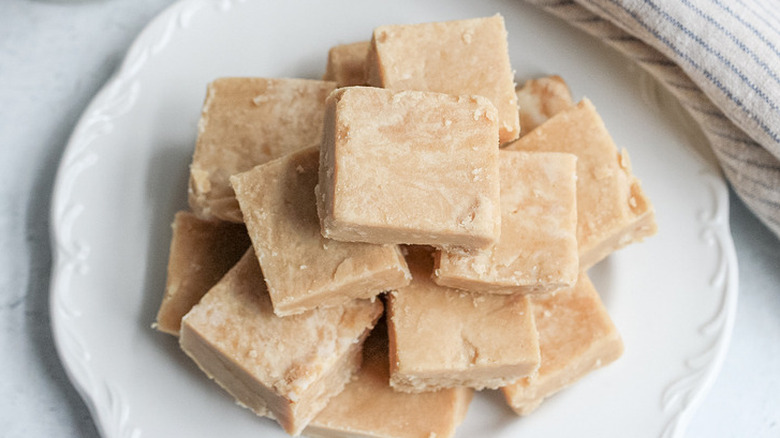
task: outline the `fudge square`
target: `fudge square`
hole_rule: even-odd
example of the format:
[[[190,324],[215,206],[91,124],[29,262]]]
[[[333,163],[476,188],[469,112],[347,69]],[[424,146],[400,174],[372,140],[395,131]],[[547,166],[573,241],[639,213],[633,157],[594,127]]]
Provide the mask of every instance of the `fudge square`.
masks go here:
[[[231,394],[242,405],[262,416],[272,416],[289,434],[297,435],[326,404],[331,397],[341,392],[360,365],[362,343],[383,312],[381,300],[355,300],[343,306],[313,310],[304,314],[280,318],[274,314],[258,262],[250,249],[233,268],[203,298],[182,320],[180,345],[205,373]]]
[[[527,80],[522,86],[516,90],[519,113],[521,136],[526,134],[559,112],[574,106],[573,100],[568,85],[560,76],[552,75]]]
[[[329,50],[326,71],[323,80],[336,82],[337,86],[341,87],[361,85],[366,85],[365,74],[365,65],[370,45],[369,40],[355,43],[336,45]]]
[[[389,293],[387,301],[391,386],[397,390],[410,392],[431,391],[443,388],[464,386],[477,389],[502,387],[537,371],[540,358],[538,338],[528,297],[520,294],[508,295],[475,294],[436,285],[430,278],[433,267],[432,253],[425,248],[409,248],[408,262],[413,278],[409,286]]]
[[[189,191],[189,206],[201,218],[217,218],[225,221],[242,222],[242,216],[229,181],[230,176],[291,152],[319,142],[321,138],[325,98],[337,85],[333,82],[297,79],[236,78],[220,78],[209,84],[198,127],[198,137],[190,170]]]
[[[365,342],[363,350],[363,363],[354,380],[346,385],[345,390],[330,400],[328,404],[309,424],[304,434],[311,437],[330,437],[413,438],[428,437],[445,438],[452,437],[465,416],[474,391],[466,387],[450,388],[432,392],[406,393],[393,390],[389,385],[389,367],[387,329],[381,319]]]
[[[654,211],[650,201],[643,192],[639,181],[632,173],[628,153],[624,150],[618,151],[602,120],[589,100],[585,99],[572,108],[560,112],[532,131],[507,147],[511,150],[561,152],[573,153],[578,156],[577,173],[577,206],[578,214],[577,235],[580,258],[580,269],[585,270],[619,248],[653,235],[657,232]]]
[[[587,275],[583,272],[575,287],[559,291],[548,295],[531,297],[532,308],[538,330],[541,353],[541,364],[537,375],[522,379],[503,388],[507,401],[514,411],[520,415],[528,414],[537,408],[545,398],[570,385],[588,373],[615,360],[621,356],[623,351],[622,339]]]
[[[176,212],[172,226],[173,234],[170,246],[165,292],[154,326],[159,331],[178,336],[182,317],[198,302],[241,257],[251,245],[246,229],[243,225],[226,222],[202,220],[189,211]]]
[[[366,67],[368,85],[394,89],[432,91],[460,95],[479,95],[487,97],[496,107],[498,111],[501,144],[516,139],[519,134],[519,122],[513,75],[508,53],[507,34],[502,16],[496,15],[492,17],[422,24],[379,26],[374,31]]]
[[[390,90],[366,87],[349,87],[337,90],[328,97],[324,136],[320,151],[320,169],[317,201],[323,236],[338,240],[383,243],[427,244],[440,247],[487,248],[496,241],[500,233],[498,144],[495,106],[482,96],[456,96],[430,92]]]
[[[565,153],[524,152],[501,150],[499,154],[501,191],[501,235],[499,241],[488,250],[455,253],[437,251],[434,280],[438,285],[479,292],[502,293],[538,293],[574,286],[578,276],[578,249],[576,237],[577,212],[576,207],[576,156]]]
[[[333,241],[322,236],[317,215],[314,188],[318,181],[319,152],[317,147],[311,147],[282,157],[231,178],[255,252],[264,275],[275,313],[282,317],[318,307],[340,305],[357,298],[372,298],[385,291],[407,285],[411,277],[403,257],[397,245],[381,245]]]

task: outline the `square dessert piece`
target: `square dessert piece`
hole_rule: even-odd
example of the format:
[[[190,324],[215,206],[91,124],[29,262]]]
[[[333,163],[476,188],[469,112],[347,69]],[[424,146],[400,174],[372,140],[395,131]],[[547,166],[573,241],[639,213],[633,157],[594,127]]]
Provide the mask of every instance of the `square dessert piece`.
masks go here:
[[[323,236],[337,240],[388,243],[426,244],[440,247],[487,248],[496,241],[500,233],[498,143],[495,107],[481,96],[454,96],[437,93],[413,91],[394,91],[365,87],[348,87],[336,91],[328,97],[325,131],[320,152],[320,172],[317,201]]]
[[[246,229],[243,225],[226,222],[202,220],[192,213],[180,210],[175,216],[172,226],[173,234],[170,246],[165,293],[154,326],[159,331],[178,336],[182,317],[198,302],[241,257],[251,245]]]
[[[411,285],[390,293],[387,300],[391,386],[397,390],[411,392],[430,391],[446,388],[465,386],[477,389],[502,387],[537,371],[540,358],[538,338],[528,297],[523,295],[505,295],[475,294],[436,285],[430,278],[433,267],[433,255],[425,248],[409,248],[408,262],[413,278]]]
[[[463,421],[473,395],[473,389],[461,387],[414,394],[395,391],[389,385],[389,368],[387,328],[380,322],[364,344],[362,365],[355,378],[340,394],[331,399],[327,406],[313,419],[304,432],[307,437],[332,437],[409,438],[430,437],[445,438],[453,436],[458,425]]]
[[[554,75],[527,80],[516,92],[520,122],[521,136],[526,134],[559,112],[574,106],[571,93],[567,84],[560,76]]]
[[[541,351],[541,363],[538,374],[520,380],[503,388],[508,404],[520,415],[526,415],[536,409],[544,399],[568,386],[593,370],[612,362],[622,355],[623,345],[621,338],[587,275],[583,272],[576,286],[569,289],[561,290],[549,295],[532,297],[531,302],[538,332]]]
[[[355,300],[343,306],[315,310],[283,319],[274,314],[257,259],[250,250],[203,298],[182,320],[180,345],[205,373],[236,398],[237,402],[258,414],[272,416],[289,434],[297,435],[334,395],[340,393],[359,367],[363,342],[383,312],[381,300]]]
[[[501,235],[499,241],[488,250],[454,253],[443,251],[437,253],[434,281],[439,285],[472,291],[505,294],[546,292],[573,285],[577,282],[579,261],[576,234],[577,215],[576,202],[576,156],[565,153],[524,152],[500,150],[501,206]]]
[[[385,291],[407,285],[411,278],[408,269],[397,245],[381,245],[335,241],[323,237],[320,231],[314,191],[318,178],[319,156],[318,148],[312,147],[282,157],[231,178],[253,246],[263,272],[275,313],[280,316],[295,314],[318,307],[340,305],[357,298],[372,298]]]
[[[235,78],[220,78],[209,84],[198,127],[198,138],[190,170],[189,191],[189,203],[192,210],[201,218],[216,218],[227,221],[242,222],[242,216],[229,181],[231,175],[248,170],[257,165],[310,145],[318,144],[321,139],[325,97],[337,86],[334,82],[296,79]]]
[[[406,25],[391,25],[377,27],[374,31],[366,67],[368,85],[398,90],[412,90],[431,91],[459,95],[478,95],[487,97],[497,108],[499,120],[499,136],[501,144],[516,139],[519,133],[518,113],[513,74],[508,53],[507,34],[502,16],[497,15],[490,17],[454,21]]]
[[[361,85],[366,85],[365,72],[365,66],[370,44],[369,40],[355,43],[338,45],[333,47],[329,50],[326,71],[323,80],[336,82],[337,86],[341,87]]]
[[[589,100],[585,99],[572,108],[559,113],[531,132],[507,147],[508,150],[565,152],[577,155],[577,206],[578,214],[577,235],[580,258],[580,269],[585,270],[617,249],[655,234],[657,229],[653,207],[641,188],[639,180],[632,173],[628,154],[625,149],[618,151],[602,120]]]

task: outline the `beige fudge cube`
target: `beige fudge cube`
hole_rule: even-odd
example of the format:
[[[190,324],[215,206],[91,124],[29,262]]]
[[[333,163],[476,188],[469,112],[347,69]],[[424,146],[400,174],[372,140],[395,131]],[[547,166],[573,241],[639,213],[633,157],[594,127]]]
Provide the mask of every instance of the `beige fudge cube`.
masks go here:
[[[570,385],[588,373],[612,362],[621,356],[623,351],[622,340],[592,284],[584,272],[575,287],[559,291],[550,295],[532,297],[532,307],[538,332],[541,351],[541,364],[537,375],[522,379],[503,388],[508,404],[520,415],[525,415],[536,409],[544,399]]]
[[[244,225],[226,222],[202,220],[192,213],[185,211],[176,213],[172,227],[173,231],[168,262],[165,292],[159,309],[154,327],[159,331],[178,336],[182,318],[206,293],[241,257],[251,244]]]
[[[180,346],[205,373],[236,398],[238,402],[258,414],[275,418],[287,433],[297,435],[326,404],[331,397],[341,392],[359,366],[363,341],[382,313],[382,303],[378,300],[355,300],[344,306],[313,310],[304,314],[281,318],[274,314],[257,260],[250,250],[203,298],[182,320]]]
[[[487,97],[498,109],[501,144],[516,139],[519,134],[519,122],[513,75],[508,53],[507,36],[503,17],[496,15],[492,17],[443,22],[407,25],[378,26],[374,31],[366,68],[368,85],[399,90],[414,90],[431,91],[459,95],[479,95]]]
[[[414,394],[395,391],[389,385],[389,367],[387,329],[380,322],[365,342],[363,352],[363,363],[355,379],[346,386],[343,392],[333,398],[325,408],[312,421],[304,432],[307,437],[329,437],[411,438],[430,437],[445,438],[453,436],[457,427],[464,419],[474,391],[463,387]]]
[[[407,285],[411,279],[408,269],[397,245],[380,245],[335,241],[322,237],[317,214],[314,189],[318,179],[319,151],[315,146],[282,157],[231,178],[253,246],[263,272],[275,313],[280,316],[295,314],[318,307],[340,305],[357,298],[372,298],[384,291]]]
[[[565,152],[577,155],[577,202],[578,216],[577,235],[580,258],[580,269],[587,269],[617,249],[655,234],[657,229],[653,207],[641,188],[639,180],[632,174],[628,153],[624,150],[618,150],[599,115],[590,101],[585,99],[575,106],[556,115],[530,133],[508,146],[509,150]]]
[[[481,96],[454,96],[437,93],[413,91],[394,91],[365,87],[351,87],[337,90],[328,98],[324,137],[321,149],[318,194],[318,211],[324,236],[338,240],[383,243],[429,244],[441,247],[486,248],[496,241],[500,233],[498,145],[495,107]]]
[[[209,84],[198,128],[198,137],[190,170],[189,193],[189,203],[192,210],[202,218],[217,218],[228,221],[241,222],[242,216],[228,177],[296,150],[315,144],[321,140],[325,98],[337,85],[333,82],[297,79],[233,78],[220,78]]]
[[[336,82],[337,86],[341,87],[361,85],[366,85],[365,72],[365,66],[370,44],[369,40],[355,43],[338,45],[333,47],[329,50],[326,71],[323,80]]]
[[[526,134],[559,112],[574,106],[571,93],[567,84],[560,76],[553,75],[544,77],[529,79],[516,91],[521,131],[521,136]]]
[[[389,293],[387,304],[390,347],[390,384],[397,390],[410,392],[429,391],[443,388],[464,386],[478,389],[504,386],[537,371],[540,358],[538,338],[527,295],[509,295],[473,294],[436,285],[430,278],[433,267],[432,253],[423,248],[410,248],[407,259],[413,276],[411,285]]]
[[[576,237],[577,212],[576,205],[576,156],[564,153],[531,153],[500,150],[501,212],[502,230],[500,240],[488,250],[463,253],[438,252],[433,280],[439,285],[473,291],[505,294],[546,292],[575,285],[578,275],[578,249]]]

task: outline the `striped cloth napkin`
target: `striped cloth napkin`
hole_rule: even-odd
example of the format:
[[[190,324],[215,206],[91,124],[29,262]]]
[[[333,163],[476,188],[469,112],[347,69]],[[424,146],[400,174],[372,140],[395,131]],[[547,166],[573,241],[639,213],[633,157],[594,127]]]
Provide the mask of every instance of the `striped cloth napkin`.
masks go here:
[[[780,100],[780,0],[526,0],[601,39],[635,61],[667,87],[701,126],[725,174],[735,191],[750,209],[780,238]]]

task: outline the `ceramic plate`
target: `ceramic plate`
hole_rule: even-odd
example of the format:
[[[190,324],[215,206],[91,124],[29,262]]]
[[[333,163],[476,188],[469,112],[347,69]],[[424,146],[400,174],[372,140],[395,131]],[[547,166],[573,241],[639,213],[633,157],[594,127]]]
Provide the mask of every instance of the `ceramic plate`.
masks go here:
[[[594,373],[547,401],[533,415],[519,419],[506,407],[500,392],[479,393],[458,433],[460,437],[559,437],[580,436],[623,437],[628,429],[650,437],[679,436],[718,371],[729,339],[736,303],[736,263],[728,226],[727,189],[702,137],[677,104],[634,65],[594,39],[519,1],[431,1],[247,2],[192,0],[176,3],[150,23],[133,44],[120,69],[95,98],[76,127],[59,168],[53,201],[52,224],[55,258],[51,295],[52,326],[58,351],[73,382],[89,405],[101,433],[110,438],[178,436],[285,437],[276,424],[241,408],[179,351],[176,339],[150,329],[163,293],[173,212],[186,207],[188,167],[195,142],[197,122],[207,83],[219,76],[321,77],[329,46],[368,39],[375,25],[424,22],[503,14],[509,34],[510,56],[518,79],[557,72],[568,81],[576,98],[587,97],[594,102],[617,144],[630,152],[635,171],[656,208],[660,235],[620,251],[590,270],[592,277],[627,344],[623,358]]]

